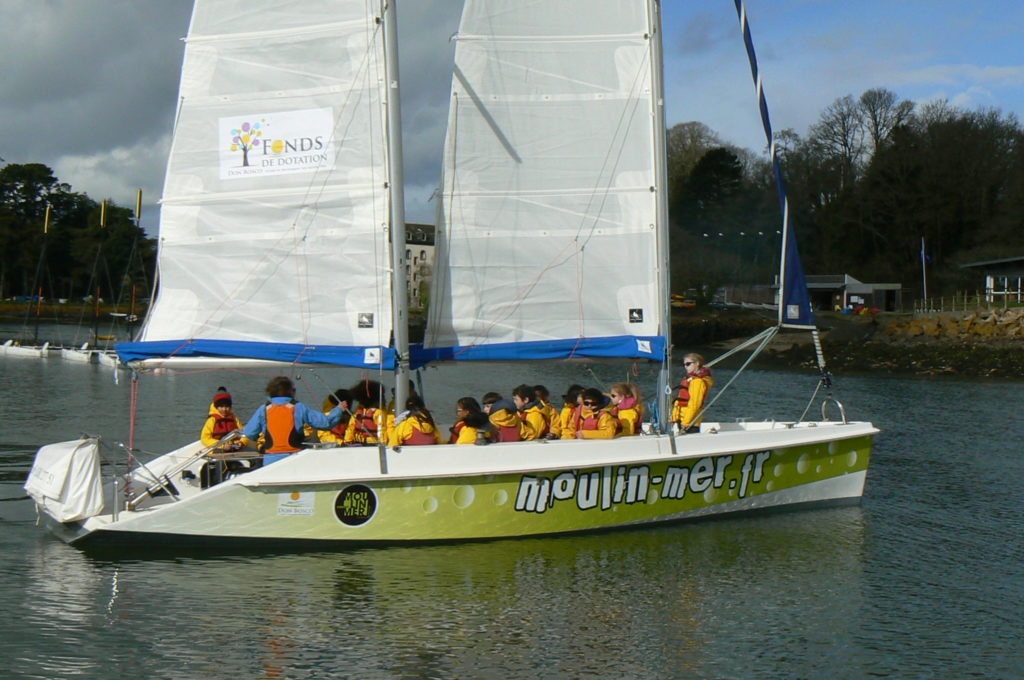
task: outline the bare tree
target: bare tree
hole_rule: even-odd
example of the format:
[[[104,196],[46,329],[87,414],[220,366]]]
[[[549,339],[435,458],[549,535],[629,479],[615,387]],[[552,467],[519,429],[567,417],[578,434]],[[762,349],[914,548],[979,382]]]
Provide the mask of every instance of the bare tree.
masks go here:
[[[861,109],[850,94],[835,100],[822,114],[818,122],[811,127],[811,140],[823,154],[836,162],[840,173],[840,188],[847,187],[857,179],[864,151],[864,129]]]
[[[892,91],[882,88],[874,88],[864,92],[859,99],[859,105],[867,135],[871,143],[872,154],[877,151],[888,138],[894,128],[909,121],[914,111],[914,103],[908,100],[898,101],[898,96]]]

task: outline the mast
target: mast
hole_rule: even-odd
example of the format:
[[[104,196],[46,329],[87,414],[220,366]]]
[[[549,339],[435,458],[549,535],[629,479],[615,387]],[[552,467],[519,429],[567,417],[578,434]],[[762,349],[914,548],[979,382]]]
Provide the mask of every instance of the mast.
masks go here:
[[[395,373],[395,411],[403,411],[408,396],[409,370],[407,277],[405,267],[405,251],[406,245],[404,199],[404,184],[398,54],[397,43],[396,0],[383,0],[383,31],[387,101],[386,101],[389,174],[391,259],[392,273],[392,299],[394,348],[397,354]]]
[[[654,198],[656,202],[657,236],[658,287],[661,293],[661,306],[662,332],[665,338],[665,354],[659,371],[657,404],[661,431],[667,430],[670,415],[669,408],[669,396],[671,380],[671,357],[673,348],[671,338],[670,266],[668,242],[667,171],[666,142],[666,128],[664,112],[664,92],[662,52],[660,0],[648,0],[648,14],[650,18],[650,55],[652,67],[652,80],[653,148],[655,160],[655,177]]]

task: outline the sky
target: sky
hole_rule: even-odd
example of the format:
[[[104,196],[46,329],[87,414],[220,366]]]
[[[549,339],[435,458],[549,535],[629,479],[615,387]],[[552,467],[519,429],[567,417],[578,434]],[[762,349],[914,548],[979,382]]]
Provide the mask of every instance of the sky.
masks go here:
[[[44,163],[64,182],[95,199],[108,198],[123,206],[133,207],[137,188],[143,189],[143,226],[154,235],[158,224],[158,207],[175,108],[182,55],[192,4],[191,0],[1,0],[0,7],[0,156],[7,163]],[[995,108],[1006,114],[1024,115],[1024,0],[747,0],[747,10],[775,131],[790,127],[802,136],[835,99],[881,86],[919,104],[941,98],[962,109]],[[766,146],[733,0],[663,0],[667,124],[700,121],[716,131],[724,141],[760,152]],[[429,200],[437,183],[449,91],[453,43],[448,39],[457,29],[462,0],[401,0],[398,6],[407,220],[433,223],[434,206]]]

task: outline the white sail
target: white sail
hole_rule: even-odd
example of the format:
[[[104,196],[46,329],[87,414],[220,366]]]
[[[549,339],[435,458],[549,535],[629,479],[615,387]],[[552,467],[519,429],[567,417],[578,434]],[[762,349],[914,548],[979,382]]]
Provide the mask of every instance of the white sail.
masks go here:
[[[159,295],[138,342],[118,346],[124,359],[158,356],[214,356],[362,365],[380,362],[392,330],[389,265],[385,68],[379,3],[338,0],[197,0],[188,36],[180,88],[180,105],[162,199],[159,250]]]
[[[659,277],[658,243],[665,225],[657,218],[662,189],[657,180],[657,92],[651,35],[657,22],[646,2],[555,0],[467,0],[458,34],[443,171],[436,261],[425,345],[438,351],[435,358],[547,358],[595,355],[661,358],[666,329]]]

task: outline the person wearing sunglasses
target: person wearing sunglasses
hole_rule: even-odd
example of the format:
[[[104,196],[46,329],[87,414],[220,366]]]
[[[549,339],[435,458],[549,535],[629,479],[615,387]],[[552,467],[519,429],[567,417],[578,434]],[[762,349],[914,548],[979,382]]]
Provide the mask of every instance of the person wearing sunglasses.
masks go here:
[[[710,369],[704,367],[704,357],[696,352],[685,355],[683,362],[686,372],[678,387],[678,392],[673,405],[672,416],[672,421],[678,424],[682,433],[688,433],[699,432],[699,426],[701,418],[697,416],[704,407],[706,395],[713,385],[713,380]]]
[[[575,423],[575,437],[579,439],[611,439],[615,437],[618,430],[617,420],[605,406],[608,402],[603,394],[597,388],[587,388],[582,393],[582,404],[576,416]]]

